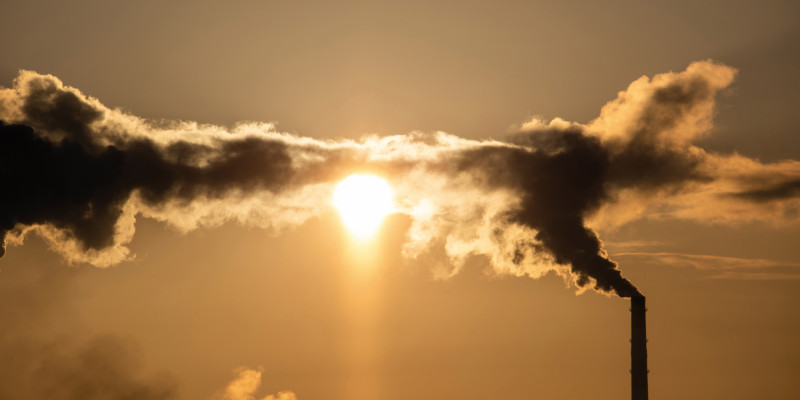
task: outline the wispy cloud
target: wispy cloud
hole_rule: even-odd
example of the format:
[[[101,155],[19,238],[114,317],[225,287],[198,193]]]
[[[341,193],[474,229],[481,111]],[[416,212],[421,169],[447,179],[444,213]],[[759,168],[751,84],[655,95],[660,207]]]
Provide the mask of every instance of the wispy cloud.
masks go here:
[[[800,263],[758,258],[745,258],[725,256],[668,252],[620,252],[613,255],[619,259],[631,258],[636,259],[645,259],[649,261],[668,266],[693,268],[700,271],[707,271],[715,273],[704,278],[711,279],[765,280],[800,279]]]
[[[639,240],[617,241],[613,241],[608,240],[604,241],[606,249],[612,249],[616,251],[623,251],[621,250],[630,251],[640,249],[652,248],[666,244],[666,243],[662,241],[650,240]]]
[[[719,279],[742,280],[796,280],[800,279],[800,272],[794,273],[780,273],[776,272],[774,273],[752,272],[730,271],[725,271],[705,278],[708,279]]]

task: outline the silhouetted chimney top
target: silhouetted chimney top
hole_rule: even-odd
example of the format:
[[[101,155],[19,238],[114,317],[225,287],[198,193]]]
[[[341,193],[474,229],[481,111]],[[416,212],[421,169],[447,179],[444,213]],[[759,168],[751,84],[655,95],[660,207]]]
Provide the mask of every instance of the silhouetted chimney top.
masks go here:
[[[646,323],[645,315],[646,311],[645,297],[640,295],[631,297],[631,374],[632,400],[648,400],[648,384]]]

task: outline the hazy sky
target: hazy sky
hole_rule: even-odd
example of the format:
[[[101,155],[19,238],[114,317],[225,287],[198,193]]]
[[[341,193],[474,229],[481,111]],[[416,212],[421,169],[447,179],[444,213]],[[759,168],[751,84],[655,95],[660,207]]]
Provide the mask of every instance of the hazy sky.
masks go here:
[[[21,69],[52,75],[100,103],[80,98],[114,118],[125,134],[141,132],[148,140],[169,133],[194,144],[242,121],[273,122],[290,155],[329,157],[338,144],[358,153],[341,140],[422,132],[420,142],[401,142],[418,153],[396,155],[391,144],[374,147],[388,159],[417,162],[420,151],[478,161],[495,159],[505,144],[517,132],[569,131],[546,123],[555,118],[573,122],[611,154],[611,173],[602,186],[611,194],[581,208],[611,258],[648,299],[650,397],[658,399],[797,399],[800,370],[800,220],[798,216],[800,142],[794,125],[800,100],[800,6],[794,1],[550,2],[176,2],[27,1],[0,1],[0,86],[11,89]],[[473,243],[454,276],[452,248],[432,245],[415,258],[407,257],[416,229],[455,237],[491,216],[492,204],[514,204],[513,193],[531,194],[545,186],[532,183],[486,191],[445,190],[447,181],[414,181],[397,163],[385,168],[398,193],[429,191],[452,209],[452,227],[404,211],[387,217],[371,244],[356,243],[328,203],[306,192],[253,214],[227,209],[229,182],[244,188],[291,184],[260,180],[252,165],[279,172],[281,165],[243,158],[247,175],[232,167],[211,178],[208,209],[140,205],[126,260],[113,263],[47,248],[60,240],[29,234],[22,245],[9,244],[0,266],[0,399],[229,399],[332,400],[407,399],[616,399],[629,397],[629,302],[588,289],[581,294],[555,273],[532,279],[557,248],[546,238],[538,242],[548,256],[521,270],[505,270],[496,250]],[[642,77],[686,70],[692,61],[715,60],[700,72],[661,76],[665,82],[711,82],[714,90],[697,96],[699,111],[667,129],[671,139],[656,138],[658,155],[693,154],[692,159],[656,159],[670,177],[612,172],[631,165],[624,146],[612,136],[627,114],[603,107],[625,90],[631,100],[648,89],[630,85]],[[40,129],[31,111],[1,99],[0,116]],[[25,176],[3,160],[3,199],[24,197],[8,176]],[[508,236],[518,224],[548,233],[549,223],[526,214],[502,228]],[[347,163],[310,175],[322,182],[352,171]],[[718,186],[743,199],[741,204],[706,194]],[[90,138],[83,147],[102,142],[130,151],[114,137]],[[225,138],[214,151],[247,152]],[[182,154],[215,164],[214,158],[195,148]],[[546,167],[521,176],[530,180],[551,170]],[[726,65],[737,70],[733,82],[725,82]],[[542,205],[523,196],[523,210]],[[174,120],[212,125],[187,128]],[[153,121],[139,126],[130,115]],[[453,135],[431,140],[437,130]],[[482,163],[467,173],[486,172]],[[487,177],[505,177],[494,169]]]

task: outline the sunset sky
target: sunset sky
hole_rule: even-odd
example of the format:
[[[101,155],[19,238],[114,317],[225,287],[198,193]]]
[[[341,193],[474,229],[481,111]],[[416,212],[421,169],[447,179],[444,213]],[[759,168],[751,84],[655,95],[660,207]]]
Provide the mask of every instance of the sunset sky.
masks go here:
[[[793,1],[523,1],[283,2],[135,1],[0,1],[0,239],[5,239],[5,254],[0,260],[0,400],[337,400],[630,399],[630,295],[646,295],[650,399],[800,399],[800,139],[796,127],[800,102],[800,3]]]

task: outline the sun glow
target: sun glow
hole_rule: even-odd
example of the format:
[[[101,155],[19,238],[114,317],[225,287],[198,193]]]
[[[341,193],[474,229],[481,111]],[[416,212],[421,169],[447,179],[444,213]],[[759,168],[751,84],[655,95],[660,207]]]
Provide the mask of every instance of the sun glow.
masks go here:
[[[364,240],[371,237],[380,226],[384,218],[394,210],[392,189],[384,179],[373,175],[352,174],[337,185],[333,195],[333,202],[347,228],[356,238]]]

